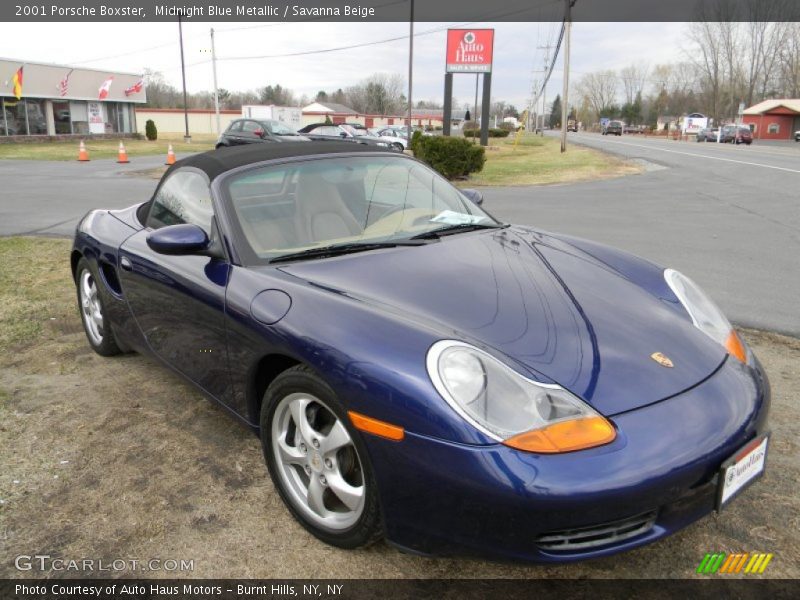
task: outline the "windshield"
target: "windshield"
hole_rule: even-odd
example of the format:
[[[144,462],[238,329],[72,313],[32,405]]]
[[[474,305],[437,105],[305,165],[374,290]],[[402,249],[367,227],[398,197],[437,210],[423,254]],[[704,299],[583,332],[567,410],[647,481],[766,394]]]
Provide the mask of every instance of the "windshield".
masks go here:
[[[264,264],[277,257],[316,248],[340,244],[370,244],[407,241],[424,233],[455,226],[498,226],[498,222],[484,212],[448,182],[426,166],[409,158],[388,155],[326,158],[257,168],[238,173],[226,179],[223,189],[233,208],[239,237],[244,239],[246,247],[241,249],[245,262]]]
[[[299,135],[296,130],[293,129],[289,126],[279,121],[275,120],[268,120],[263,122],[274,135]]]

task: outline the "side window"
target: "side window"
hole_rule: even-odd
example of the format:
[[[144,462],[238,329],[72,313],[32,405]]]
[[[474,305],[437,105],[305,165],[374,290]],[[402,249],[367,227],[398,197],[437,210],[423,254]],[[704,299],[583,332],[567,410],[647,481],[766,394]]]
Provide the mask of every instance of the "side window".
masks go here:
[[[181,170],[171,175],[156,194],[146,225],[155,229],[169,225],[188,223],[198,225],[210,234],[213,211],[209,186],[207,179],[197,171]]]
[[[238,120],[231,123],[227,131],[227,132],[232,133],[241,131],[242,123],[242,121],[238,121]]]
[[[243,121],[242,131],[249,133],[253,133],[259,129],[263,130],[264,128],[258,123],[254,121]]]

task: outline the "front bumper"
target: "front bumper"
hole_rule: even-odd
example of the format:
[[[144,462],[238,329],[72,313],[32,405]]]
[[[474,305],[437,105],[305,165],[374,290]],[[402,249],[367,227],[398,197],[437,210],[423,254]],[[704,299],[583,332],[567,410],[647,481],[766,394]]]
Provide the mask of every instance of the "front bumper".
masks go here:
[[[711,512],[715,506],[717,473],[724,460],[765,429],[770,394],[769,384],[758,363],[753,369],[729,357],[716,373],[697,386],[673,398],[611,417],[618,429],[617,439],[606,446],[562,455],[540,455],[518,451],[502,445],[478,446],[462,445],[407,433],[404,442],[395,443],[375,438],[367,440],[378,483],[388,541],[411,551],[428,554],[471,554],[538,562],[562,562],[598,557],[637,547],[671,534]],[[624,521],[639,515],[652,515],[652,526],[632,537],[616,538],[603,545],[557,552],[536,541],[545,534]]]

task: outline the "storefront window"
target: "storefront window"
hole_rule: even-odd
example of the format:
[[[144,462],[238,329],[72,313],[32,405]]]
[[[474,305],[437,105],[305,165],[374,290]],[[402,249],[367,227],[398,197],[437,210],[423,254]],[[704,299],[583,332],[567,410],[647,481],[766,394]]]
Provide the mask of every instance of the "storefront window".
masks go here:
[[[72,133],[70,107],[69,102],[53,102],[53,112],[56,134],[68,134]]]
[[[26,106],[29,135],[43,135],[47,134],[47,122],[45,114],[46,105],[45,100],[37,99],[26,99],[24,101]]]
[[[71,101],[69,105],[72,133],[85,135],[89,133],[89,123],[88,118],[87,103],[82,101]]]
[[[0,132],[4,135],[27,135],[27,130],[25,112],[25,102],[12,97],[6,97],[2,99],[4,118],[2,124],[3,129]]]

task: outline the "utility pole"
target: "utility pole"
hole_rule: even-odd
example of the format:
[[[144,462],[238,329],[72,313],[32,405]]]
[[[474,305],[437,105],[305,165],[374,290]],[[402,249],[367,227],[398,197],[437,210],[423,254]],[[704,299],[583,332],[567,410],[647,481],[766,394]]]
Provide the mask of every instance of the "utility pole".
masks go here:
[[[548,74],[550,58],[550,50],[555,48],[555,45],[548,44],[543,46],[537,46],[537,49],[545,50],[544,69],[544,82],[548,80]],[[541,125],[542,136],[545,126],[545,117],[547,113],[546,100],[546,82],[542,90],[542,127]]]
[[[191,143],[191,137],[189,133],[187,96],[186,87],[184,52],[182,33],[182,20],[183,12],[181,9],[178,13],[179,37],[180,46],[181,66],[183,93],[184,112],[185,122],[185,131],[184,142]]]
[[[567,139],[568,95],[569,66],[570,54],[571,30],[571,8],[576,0],[565,0],[566,7],[565,20],[565,36],[563,86],[562,97],[561,150],[562,154],[566,151]]]
[[[475,95],[474,102],[474,107],[473,118],[477,123],[477,118],[478,110],[477,112],[478,96],[479,80],[480,74],[476,73]],[[473,141],[475,139],[473,136]]]
[[[407,143],[410,145],[412,138],[412,109],[413,105],[412,96],[413,59],[414,20],[414,0],[410,0],[410,23],[409,46],[409,62],[408,107],[408,118]]]
[[[214,30],[212,27],[210,30],[211,43],[212,63],[214,94],[215,113],[216,121],[216,131],[218,135],[221,134],[220,113],[220,109],[218,89],[216,64],[215,41]]]

